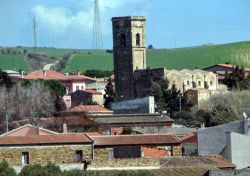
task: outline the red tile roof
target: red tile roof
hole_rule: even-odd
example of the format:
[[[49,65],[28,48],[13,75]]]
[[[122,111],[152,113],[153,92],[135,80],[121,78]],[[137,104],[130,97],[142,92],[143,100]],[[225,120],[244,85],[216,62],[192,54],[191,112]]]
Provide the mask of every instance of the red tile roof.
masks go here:
[[[37,135],[47,135],[58,134],[57,132],[51,131],[40,127],[34,126],[30,124],[26,124],[26,125],[20,127],[8,132],[9,133],[5,133],[0,136],[29,136],[34,135],[32,136]]]
[[[153,135],[114,135],[91,137],[94,141],[95,146],[110,146],[129,145],[154,145],[173,144],[177,144],[181,143],[180,139],[171,133],[167,134]]]
[[[65,111],[68,112],[86,112],[90,113],[97,112],[107,113],[111,113],[114,112],[110,110],[99,105],[80,105],[76,106]]]
[[[24,79],[37,79],[52,80],[67,81],[71,80],[75,81],[80,80],[91,80],[96,81],[96,79],[83,75],[69,75],[67,76],[59,72],[58,72],[51,70],[36,70],[31,73],[25,76],[24,75]]]
[[[171,152],[166,150],[153,147],[142,147],[143,153],[145,158],[146,157],[162,157],[171,156]]]
[[[24,75],[24,79],[37,79],[52,80],[65,80],[66,78],[64,77],[67,77],[63,74],[52,70],[36,70],[31,73],[25,76]]]
[[[197,134],[189,134],[187,135],[186,135],[182,137],[181,136],[182,143],[195,143],[196,145],[197,141]]]
[[[95,94],[102,95],[102,93],[97,91],[93,89],[88,89],[86,90],[80,90],[83,92],[91,94]]]
[[[236,65],[230,64],[217,64],[215,65],[214,66],[218,65],[216,66],[220,66],[229,68],[233,68],[234,67],[235,69]],[[250,71],[250,68],[246,67],[244,67],[245,71]],[[213,67],[213,66],[211,66],[207,68]]]
[[[89,136],[103,136],[103,134],[99,132],[86,132],[85,134]]]
[[[203,157],[207,159],[208,159],[214,162],[215,162],[217,167],[222,169],[223,168],[236,168],[236,165],[231,162],[230,161],[223,158],[223,156],[219,155],[211,155]]]
[[[86,135],[84,134],[59,134],[57,135],[51,135],[31,136],[10,136],[0,137],[0,146],[6,146],[25,145],[37,145],[56,144],[82,144],[86,143],[90,144],[94,142]]]

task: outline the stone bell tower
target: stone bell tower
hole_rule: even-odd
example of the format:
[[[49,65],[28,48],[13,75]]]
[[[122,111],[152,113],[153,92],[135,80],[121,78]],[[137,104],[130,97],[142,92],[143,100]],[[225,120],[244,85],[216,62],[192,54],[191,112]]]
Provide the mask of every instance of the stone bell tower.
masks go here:
[[[146,20],[145,17],[139,16],[128,16],[124,17],[112,17],[113,35],[114,71],[115,79],[115,85],[116,91],[118,95],[122,100],[126,100],[130,99],[135,98],[134,80],[134,70],[142,69],[146,69],[146,51],[145,28],[145,24]]]

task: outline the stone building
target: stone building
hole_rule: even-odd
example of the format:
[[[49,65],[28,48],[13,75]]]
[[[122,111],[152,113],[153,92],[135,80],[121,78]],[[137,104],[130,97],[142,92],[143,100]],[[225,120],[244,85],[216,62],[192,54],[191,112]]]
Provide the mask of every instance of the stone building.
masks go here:
[[[145,27],[145,23],[146,19],[143,17],[128,16],[126,17],[116,17],[112,18],[113,30],[113,41],[114,63],[115,85],[116,91],[121,98],[125,100],[134,98],[134,71],[138,69],[146,69],[146,54]]]
[[[63,129],[65,133],[61,134],[45,129],[36,127],[31,125],[26,125],[21,127],[4,134],[0,138],[0,160],[4,159],[12,165],[40,164],[45,164],[50,162],[57,164],[69,164],[80,163],[84,160],[89,160],[93,159],[93,141],[87,135],[78,133],[79,134],[67,134],[66,129]]]
[[[145,40],[146,42],[145,33],[145,17],[126,16],[128,17],[116,17],[112,18],[113,28],[113,39],[114,61],[115,87],[117,93],[121,100],[127,100],[137,98],[141,98],[150,95],[150,89],[152,81],[156,82],[162,79],[168,79],[170,84],[169,86],[175,84],[177,88],[183,93],[191,89],[198,89],[209,90],[208,92],[222,90],[221,93],[227,89],[218,85],[218,75],[211,72],[197,69],[195,70],[190,70],[184,69],[179,71],[175,70],[167,70],[164,68],[146,68],[146,53]]]

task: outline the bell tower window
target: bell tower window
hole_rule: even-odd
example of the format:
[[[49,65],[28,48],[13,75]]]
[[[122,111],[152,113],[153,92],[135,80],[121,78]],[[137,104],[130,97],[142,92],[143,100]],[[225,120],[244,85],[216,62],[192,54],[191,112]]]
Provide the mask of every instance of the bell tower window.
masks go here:
[[[126,38],[125,34],[121,34],[121,46],[122,48],[126,47]]]
[[[136,45],[137,47],[140,46],[140,34],[138,32],[136,35]]]

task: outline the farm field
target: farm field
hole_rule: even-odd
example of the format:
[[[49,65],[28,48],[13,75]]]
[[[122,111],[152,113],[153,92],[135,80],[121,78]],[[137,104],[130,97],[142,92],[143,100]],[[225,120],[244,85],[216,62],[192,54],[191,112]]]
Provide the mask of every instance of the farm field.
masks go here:
[[[161,49],[147,50],[147,66],[154,68],[160,67],[164,67],[168,69],[181,69],[185,68],[190,69],[200,68],[200,69],[219,63],[227,63],[238,64],[242,66],[250,67],[250,42],[237,42],[239,43],[234,43],[219,45],[212,45],[193,47],[186,48],[168,49]],[[36,48],[36,53],[40,54],[44,54],[57,60],[65,54],[69,52],[75,51],[75,53],[68,62],[62,72],[68,72],[77,70],[84,71],[91,69],[109,70],[109,71],[113,70],[113,53],[108,53],[104,50],[76,49],[68,49],[46,48]],[[0,55],[0,68],[5,69],[14,69],[18,70],[20,69],[27,70],[28,66],[24,59],[24,55]],[[18,49],[22,51],[25,49],[30,53],[35,52],[33,48],[22,47]]]
[[[250,42],[238,42],[240,43],[235,43],[220,45],[203,46],[186,48],[170,49],[163,49],[147,50],[147,66],[153,68],[160,67],[164,67],[168,69],[177,69],[179,70],[184,68],[191,69],[199,68],[201,69],[210,66],[214,64],[222,63],[226,63],[226,62],[250,67]],[[113,55],[103,51],[101,52],[96,52],[89,54],[85,53],[79,54],[75,54],[68,63],[64,71],[65,72],[73,71],[77,69],[83,71],[90,69],[113,70]]]
[[[28,67],[28,66],[25,61],[23,55],[0,55],[0,68],[6,70],[14,70],[19,71],[21,69],[25,71],[27,71]]]

